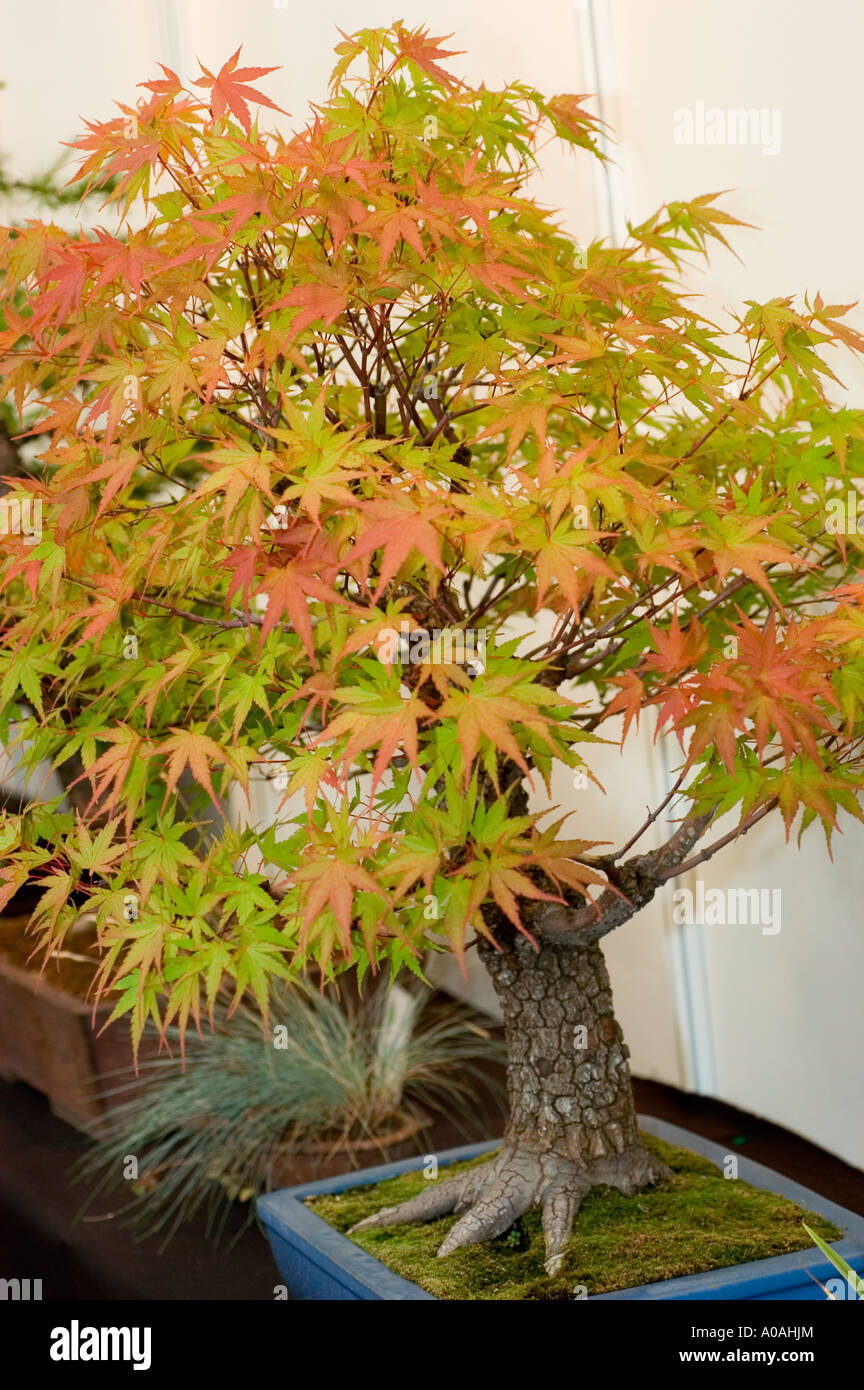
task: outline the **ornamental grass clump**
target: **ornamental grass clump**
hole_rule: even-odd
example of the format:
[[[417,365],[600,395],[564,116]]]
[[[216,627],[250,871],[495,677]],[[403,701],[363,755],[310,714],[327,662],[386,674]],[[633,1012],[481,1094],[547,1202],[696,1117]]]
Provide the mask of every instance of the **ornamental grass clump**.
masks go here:
[[[113,1103],[94,1148],[78,1168],[91,1188],[87,1204],[107,1192],[127,1191],[126,1218],[143,1236],[162,1232],[167,1242],[181,1223],[200,1213],[211,1236],[221,1237],[234,1200],[246,1201],[272,1188],[298,1158],[312,1165],[340,1155],[345,1168],[384,1160],[391,1137],[403,1132],[416,1139],[418,1152],[431,1116],[444,1113],[475,1139],[479,1097],[493,1098],[498,1089],[494,1065],[504,1057],[501,1041],[472,1010],[457,1005],[429,1007],[429,991],[397,987],[392,993],[379,987],[361,1001],[347,1004],[329,996],[284,989],[272,1001],[269,1036],[264,1036],[261,1017],[254,1008],[241,1005],[231,1017],[225,1005],[218,1009],[214,1032],[187,1038],[184,1057],[157,1057],[141,1062],[139,1075],[106,1093]]]

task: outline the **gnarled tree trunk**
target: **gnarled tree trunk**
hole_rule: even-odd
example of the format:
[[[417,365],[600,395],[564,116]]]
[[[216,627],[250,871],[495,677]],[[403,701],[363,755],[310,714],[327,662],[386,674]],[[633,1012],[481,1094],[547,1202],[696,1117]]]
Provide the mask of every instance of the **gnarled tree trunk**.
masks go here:
[[[437,1253],[442,1256],[463,1245],[489,1239],[506,1231],[532,1204],[541,1205],[549,1274],[558,1273],[577,1206],[592,1185],[607,1184],[626,1192],[636,1191],[667,1175],[665,1168],[646,1150],[639,1139],[626,1047],[614,1013],[607,969],[599,944],[542,944],[539,950],[522,936],[503,943],[499,952],[483,941],[479,946],[503,1009],[507,1039],[510,1116],[501,1151],[487,1164],[433,1185],[411,1201],[379,1213],[360,1225],[387,1225],[405,1221],[431,1219],[456,1211],[460,1216]]]
[[[639,1140],[626,1044],[614,1013],[608,974],[600,944],[534,947],[521,936],[499,953],[483,942],[480,949],[503,1011],[507,1038],[510,1116],[505,1137],[506,1145],[540,1155],[553,1154],[574,1164],[595,1182],[613,1184],[632,1173],[641,1181],[645,1152]]]

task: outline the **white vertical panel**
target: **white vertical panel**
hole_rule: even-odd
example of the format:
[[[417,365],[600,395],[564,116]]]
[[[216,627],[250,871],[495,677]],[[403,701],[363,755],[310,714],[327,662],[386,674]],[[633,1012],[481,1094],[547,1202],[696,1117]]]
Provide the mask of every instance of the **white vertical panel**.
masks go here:
[[[826,0],[818,11],[798,0],[650,0],[610,0],[619,70],[618,157],[624,170],[628,218],[639,222],[664,201],[730,188],[724,204],[731,213],[763,230],[741,230],[732,238],[741,261],[720,250],[708,272],[698,268],[688,277],[710,317],[746,300],[820,290],[826,302],[845,303],[862,298],[860,229],[864,215],[864,184],[852,174],[858,166],[860,57],[864,43],[864,10],[852,0]],[[700,1016],[709,1018],[718,1096],[793,1129],[851,1162],[864,1165],[864,1109],[862,1102],[862,1049],[854,1042],[864,983],[864,924],[861,920],[864,850],[861,827],[845,818],[831,865],[818,826],[809,830],[800,852],[785,843],[781,821],[765,823],[681,881],[692,888],[700,876],[707,887],[781,889],[782,927],[778,935],[764,935],[758,926],[709,926],[679,929],[676,990],[696,1023],[697,1048]],[[677,144],[672,136],[675,111],[705,107],[780,110],[782,138],[777,153],[741,144]],[[860,407],[863,375],[844,357],[839,374]]]

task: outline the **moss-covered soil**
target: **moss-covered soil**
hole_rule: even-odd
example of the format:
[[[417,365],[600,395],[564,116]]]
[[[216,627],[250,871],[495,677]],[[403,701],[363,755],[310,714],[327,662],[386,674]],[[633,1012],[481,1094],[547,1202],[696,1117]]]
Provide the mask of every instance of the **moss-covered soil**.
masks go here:
[[[644,1134],[643,1142],[673,1170],[674,1177],[648,1191],[629,1198],[609,1188],[596,1188],[586,1198],[576,1216],[562,1274],[550,1280],[543,1269],[543,1243],[539,1210],[533,1210],[500,1238],[481,1246],[465,1247],[438,1261],[435,1252],[456,1218],[451,1216],[418,1226],[403,1225],[362,1231],[350,1238],[386,1265],[442,1300],[559,1300],[595,1294],[752,1261],[809,1247],[811,1243],[801,1224],[803,1219],[827,1241],[837,1240],[843,1233],[825,1220],[780,1197],[736,1179],[728,1179],[708,1160]],[[308,1206],[341,1232],[382,1207],[396,1204],[418,1193],[427,1181],[420,1170],[376,1185],[309,1199]],[[439,1179],[489,1159],[485,1157],[441,1170]]]

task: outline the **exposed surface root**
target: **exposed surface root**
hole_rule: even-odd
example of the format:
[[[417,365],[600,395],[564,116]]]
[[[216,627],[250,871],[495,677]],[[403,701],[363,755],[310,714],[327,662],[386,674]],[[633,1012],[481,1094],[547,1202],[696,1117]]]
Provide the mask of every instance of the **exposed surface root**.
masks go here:
[[[604,1183],[628,1194],[669,1176],[669,1171],[639,1143],[617,1154],[605,1156],[582,1166],[553,1153],[541,1154],[513,1145],[506,1146],[489,1162],[439,1183],[435,1181],[419,1195],[397,1206],[386,1208],[359,1223],[352,1230],[431,1220],[454,1213],[460,1215],[437,1252],[440,1258],[463,1246],[489,1240],[504,1233],[534,1204],[541,1206],[546,1252],[545,1269],[550,1276],[559,1273],[575,1213],[590,1187]]]
[[[396,1206],[384,1208],[351,1228],[351,1232],[370,1227],[384,1227],[396,1224],[429,1221],[449,1214],[456,1210],[467,1181],[474,1174],[467,1172],[440,1182],[435,1181],[415,1197]]]

